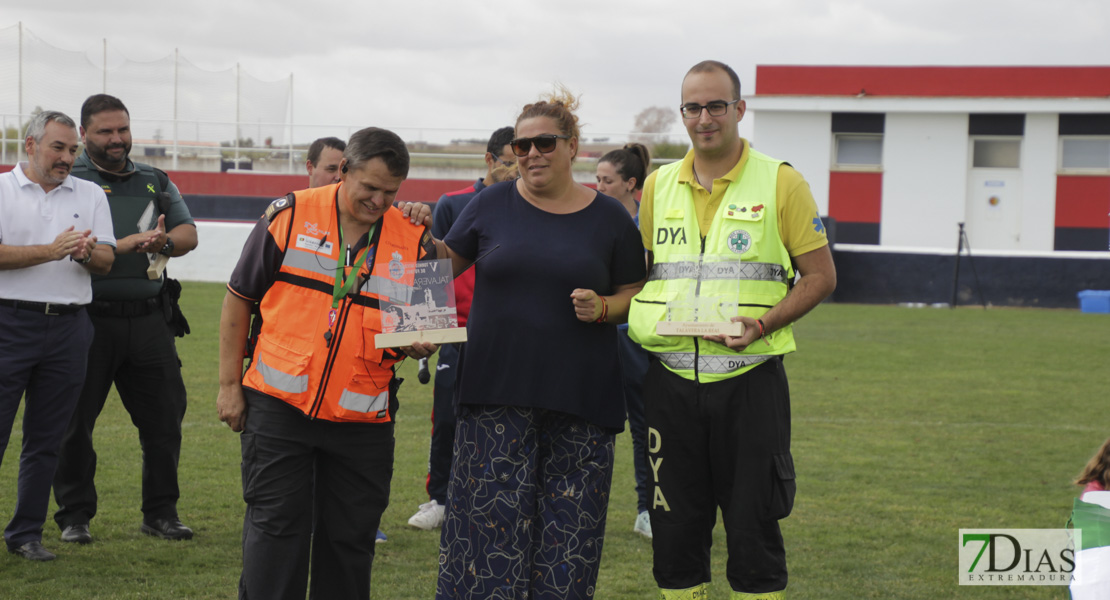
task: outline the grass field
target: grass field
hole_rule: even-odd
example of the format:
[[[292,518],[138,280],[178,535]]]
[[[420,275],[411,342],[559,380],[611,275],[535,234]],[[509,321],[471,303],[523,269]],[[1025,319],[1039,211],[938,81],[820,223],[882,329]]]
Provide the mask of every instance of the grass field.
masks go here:
[[[786,360],[792,390],[793,448],[798,474],[798,496],[793,514],[782,522],[791,572],[790,599],[1068,598],[1066,588],[962,587],[957,585],[958,528],[1056,528],[1064,525],[1077,489],[1068,483],[1110,432],[1110,316],[1058,310],[960,308],[951,310],[827,304],[818,308],[796,327],[800,351]],[[139,453],[136,432],[113,394],[96,430],[100,510],[92,525],[95,544],[76,546],[61,543],[52,520],[47,523],[43,542],[59,556],[53,563],[35,564],[7,554],[0,556],[0,599],[110,599],[235,598],[240,561],[241,502],[238,437],[216,420],[217,324],[222,285],[186,283],[182,301],[194,333],[178,342],[190,397],[180,469],[182,519],[198,533],[192,542],[165,542],[139,534]],[[382,522],[390,542],[378,547],[372,593],[375,598],[430,600],[434,596],[438,534],[408,529],[406,520],[426,498],[423,494],[432,388],[416,383],[414,362],[404,364],[392,500]],[[635,513],[630,442],[627,432],[618,441],[618,459],[597,597],[603,599],[654,598],[650,543],[631,531]],[[6,523],[13,511],[20,436],[18,421],[0,471],[0,522]],[[723,535],[718,527],[715,539],[713,598],[729,597],[723,571]]]

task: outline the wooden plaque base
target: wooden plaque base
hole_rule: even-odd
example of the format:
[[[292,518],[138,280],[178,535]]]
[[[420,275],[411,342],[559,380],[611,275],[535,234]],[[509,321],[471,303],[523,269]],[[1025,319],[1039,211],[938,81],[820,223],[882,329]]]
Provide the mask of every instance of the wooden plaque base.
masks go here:
[[[465,342],[467,338],[465,326],[456,328],[424,330],[381,334],[375,335],[375,344],[377,348],[390,348],[410,346],[417,341],[438,344]]]
[[[156,280],[160,278],[170,258],[159,253],[152,263],[148,266],[147,273],[148,279],[152,280]]]
[[[734,337],[742,337],[745,325],[741,322],[694,322],[660,321],[656,327],[656,334],[663,336],[695,336],[699,337],[707,335],[724,335]]]

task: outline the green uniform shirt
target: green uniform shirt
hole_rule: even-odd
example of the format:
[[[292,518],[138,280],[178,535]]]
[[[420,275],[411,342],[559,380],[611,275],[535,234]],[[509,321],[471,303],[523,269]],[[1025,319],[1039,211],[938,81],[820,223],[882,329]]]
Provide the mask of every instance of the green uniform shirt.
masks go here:
[[[117,240],[154,227],[161,212],[157,196],[162,190],[170,195],[166,211],[165,228],[167,232],[182,224],[195,224],[176,186],[166,177],[160,178],[157,170],[149,165],[128,161],[123,172],[118,174],[99,170],[89,157],[86,151],[75,161],[71,174],[76,177],[90,181],[102,187],[108,199]],[[93,301],[116,300],[134,300],[150,298],[159,295],[163,281],[149,279],[146,272],[151,262],[145,252],[116,255],[110,274],[92,276]],[[168,184],[164,190],[162,181]],[[150,212],[143,218],[149,207]]]

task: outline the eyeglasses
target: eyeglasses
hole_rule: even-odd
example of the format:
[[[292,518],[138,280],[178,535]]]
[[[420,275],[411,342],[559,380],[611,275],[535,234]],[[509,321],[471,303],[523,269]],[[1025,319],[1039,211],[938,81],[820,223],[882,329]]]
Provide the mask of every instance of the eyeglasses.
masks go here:
[[[680,106],[680,110],[683,117],[689,119],[697,118],[701,115],[702,109],[708,110],[709,115],[716,117],[722,116],[726,113],[729,106],[737,103],[739,100],[728,102],[721,100],[710,102],[704,105],[693,103],[684,104]]]
[[[558,139],[570,139],[569,135],[543,134],[530,138],[520,138],[514,139],[509,143],[514,154],[518,157],[524,157],[528,155],[533,145],[533,143],[539,152],[544,154],[552,152],[556,147]]]
[[[491,153],[491,155],[494,159],[496,163],[506,167],[511,167],[515,165],[515,162],[506,162],[502,160],[500,156],[495,155]]]

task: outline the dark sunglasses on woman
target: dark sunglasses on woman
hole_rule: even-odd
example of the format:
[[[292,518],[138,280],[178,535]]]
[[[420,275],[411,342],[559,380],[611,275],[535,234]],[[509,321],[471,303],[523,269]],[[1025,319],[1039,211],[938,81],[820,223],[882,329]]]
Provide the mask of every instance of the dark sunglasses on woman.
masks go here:
[[[557,139],[570,139],[569,135],[543,134],[529,138],[521,138],[513,139],[510,143],[513,153],[518,157],[524,157],[528,155],[533,145],[533,143],[539,152],[544,154],[552,152],[556,147]]]

